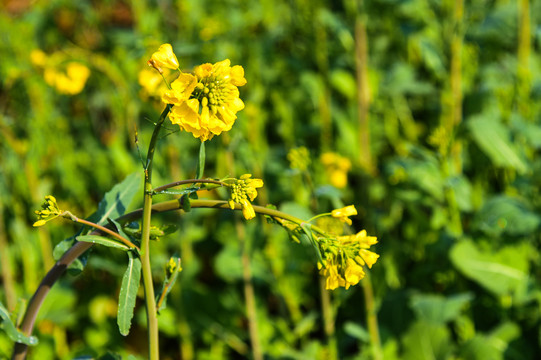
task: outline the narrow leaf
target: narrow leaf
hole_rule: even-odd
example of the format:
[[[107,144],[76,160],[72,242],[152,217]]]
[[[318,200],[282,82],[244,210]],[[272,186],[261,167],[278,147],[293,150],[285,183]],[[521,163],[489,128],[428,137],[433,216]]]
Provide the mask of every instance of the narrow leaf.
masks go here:
[[[319,261],[322,265],[326,263],[324,262],[317,242],[314,238],[313,232],[312,232],[311,228],[311,224],[303,223],[302,222],[301,226],[304,232],[309,239],[311,243],[314,248]]]
[[[131,321],[133,317],[137,292],[140,284],[141,268],[141,262],[138,256],[131,251],[128,252],[129,260],[128,266],[124,274],[120,291],[118,308],[117,321],[120,333],[125,336],[128,335],[131,325]]]
[[[82,236],[78,236],[75,238],[79,241],[88,242],[103,245],[109,247],[119,249],[124,251],[128,251],[130,248],[126,245],[116,240],[115,240],[105,237],[97,235],[86,235]]]
[[[0,324],[0,329],[4,330],[12,341],[32,346],[37,344],[39,342],[35,336],[27,336],[20,331],[16,327],[11,320],[9,313],[5,306],[0,301],[0,318],[2,321]]]

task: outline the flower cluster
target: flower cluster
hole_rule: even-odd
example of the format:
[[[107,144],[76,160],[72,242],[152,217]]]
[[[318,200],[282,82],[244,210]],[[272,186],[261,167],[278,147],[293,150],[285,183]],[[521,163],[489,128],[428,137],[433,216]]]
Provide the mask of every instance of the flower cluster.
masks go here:
[[[61,215],[62,215],[63,211],[59,209],[55,197],[51,195],[47,195],[44,202],[41,206],[43,210],[36,210],[35,212],[38,218],[38,219],[33,225],[34,227],[38,227],[43,225],[47,222]]]
[[[277,223],[283,226],[290,234],[293,239],[297,241],[302,234],[307,235],[319,255],[318,268],[320,272],[326,279],[326,289],[331,290],[341,287],[348,288],[357,284],[365,275],[364,266],[372,267],[380,256],[368,249],[378,242],[376,237],[368,236],[365,229],[353,235],[335,235],[343,231],[343,223],[351,224],[349,217],[357,214],[356,206],[350,205],[330,212],[318,215],[307,222],[299,223],[275,219]],[[317,218],[317,226],[309,224]]]
[[[171,89],[163,93],[162,98],[163,103],[174,105],[168,117],[173,124],[178,124],[181,129],[204,141],[231,129],[236,119],[236,113],[244,108],[244,104],[239,97],[238,87],[245,85],[244,70],[241,66],[230,66],[230,59],[213,64],[207,63],[194,68],[193,74],[180,72],[179,76],[171,85]],[[148,64],[161,72],[162,67],[178,69],[178,61],[169,44],[165,44],[160,47],[159,51],[153,54]]]
[[[66,62],[64,56],[59,53],[56,53],[51,56],[48,56],[40,50],[33,50],[30,55],[32,63],[36,66],[44,68],[44,78],[46,83],[56,89],[60,94],[73,95],[80,93],[83,89],[90,75],[90,71],[88,67],[79,62],[71,61]]]
[[[245,174],[240,177],[240,179],[230,179],[234,181],[228,185],[231,191],[231,197],[228,202],[231,209],[235,209],[235,203],[241,203],[243,215],[247,221],[255,217],[255,212],[251,203],[257,196],[257,188],[263,187],[263,180],[259,179],[252,179],[250,174]],[[225,181],[226,185],[227,181]]]
[[[333,290],[339,287],[345,287],[346,289],[357,284],[365,275],[363,268],[366,264],[370,269],[380,256],[369,250],[370,246],[377,243],[377,238],[372,236],[367,236],[366,230],[363,230],[354,235],[340,236],[333,238],[322,239],[319,244],[322,254],[324,254],[324,263],[318,263],[320,274],[326,277],[326,289]]]

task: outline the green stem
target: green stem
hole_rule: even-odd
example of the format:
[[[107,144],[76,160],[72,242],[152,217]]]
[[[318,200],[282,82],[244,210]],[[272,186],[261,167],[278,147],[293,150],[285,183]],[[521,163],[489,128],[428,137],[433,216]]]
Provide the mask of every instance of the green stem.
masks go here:
[[[202,184],[206,183],[210,184],[214,184],[222,186],[227,186],[227,184],[221,181],[208,179],[187,179],[189,180],[184,180],[171,183],[153,189],[153,193],[155,194],[170,188],[183,185],[192,184]]]
[[[141,243],[141,259],[143,283],[145,298],[145,307],[146,307],[149,349],[149,359],[154,360],[159,360],[159,334],[156,303],[153,285],[149,246],[150,244],[150,233],[152,205],[152,178],[153,158],[158,138],[162,125],[170,111],[172,105],[167,105],[160,117],[154,129],[149,146],[145,170],[144,193],[143,212],[141,230],[142,234]]]
[[[371,281],[370,274],[366,272],[365,278],[361,282],[365,298],[365,307],[366,311],[367,325],[370,336],[370,341],[372,349],[372,358],[375,360],[383,360],[383,354],[381,346],[381,342],[379,334],[379,330],[377,316],[377,311],[375,303],[373,289]]]

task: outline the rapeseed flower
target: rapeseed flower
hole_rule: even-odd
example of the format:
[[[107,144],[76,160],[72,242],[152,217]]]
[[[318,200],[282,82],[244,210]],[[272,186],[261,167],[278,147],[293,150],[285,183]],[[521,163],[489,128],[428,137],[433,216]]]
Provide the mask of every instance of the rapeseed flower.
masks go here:
[[[332,210],[331,215],[332,217],[340,219],[341,221],[346,223],[350,226],[352,224],[352,220],[348,218],[351,216],[357,215],[357,211],[354,205],[350,205],[343,208]]]
[[[245,174],[240,177],[240,179],[232,179],[235,181],[228,185],[231,190],[231,197],[228,203],[231,209],[235,209],[235,203],[241,204],[243,215],[247,221],[255,217],[255,212],[251,203],[257,196],[257,188],[264,186],[263,180],[259,179],[252,179],[250,174]]]
[[[44,76],[45,80],[49,85],[54,87],[57,91],[63,94],[72,95],[80,93],[83,89],[90,74],[90,70],[83,64],[76,62],[70,62],[66,64],[65,72],[53,67],[46,67],[44,71]]]
[[[325,265],[318,263],[320,274],[326,277],[326,289],[333,290],[339,287],[345,287],[346,289],[359,283],[365,276],[364,266],[372,267],[380,256],[369,250],[370,246],[377,243],[377,238],[372,236],[367,236],[366,230],[363,230],[354,235],[347,235],[334,237],[326,237],[319,239],[320,252],[325,260]]]
[[[194,68],[193,74],[182,73],[171,85],[171,90],[163,92],[162,99],[164,103],[174,105],[169,115],[172,124],[178,124],[181,129],[204,141],[231,129],[236,119],[236,113],[244,108],[244,104],[239,95],[238,87],[245,85],[244,70],[241,66],[230,66],[230,59],[213,64],[207,63]]]
[[[159,47],[158,51],[153,53],[150,60],[146,63],[157,70],[161,73],[163,73],[162,66],[169,69],[176,70],[179,68],[179,63],[177,58],[173,51],[171,44],[163,44]]]
[[[337,188],[345,188],[348,182],[347,175],[352,165],[350,160],[335,153],[331,152],[326,152],[321,155],[321,160],[330,183]]]

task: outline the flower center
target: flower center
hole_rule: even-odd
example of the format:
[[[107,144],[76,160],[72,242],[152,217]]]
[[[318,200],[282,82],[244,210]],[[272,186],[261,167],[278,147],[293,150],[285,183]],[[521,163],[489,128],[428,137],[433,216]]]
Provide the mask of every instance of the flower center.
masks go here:
[[[197,98],[205,107],[207,104],[214,114],[217,108],[225,105],[229,102],[231,95],[231,90],[228,82],[221,76],[212,75],[201,79],[192,93],[191,98]]]

